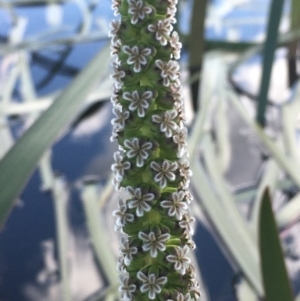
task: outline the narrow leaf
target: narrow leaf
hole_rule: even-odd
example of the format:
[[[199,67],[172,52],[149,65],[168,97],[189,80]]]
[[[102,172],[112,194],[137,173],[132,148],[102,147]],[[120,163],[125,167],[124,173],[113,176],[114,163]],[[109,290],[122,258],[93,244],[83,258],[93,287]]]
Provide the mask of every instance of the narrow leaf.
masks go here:
[[[267,301],[293,301],[293,297],[285,264],[282,250],[273,213],[268,189],[266,189],[262,200],[260,213],[259,232],[259,248],[261,260],[261,265],[264,288]]]
[[[89,232],[93,248],[98,262],[101,270],[103,270],[105,278],[109,281],[110,285],[114,285],[118,283],[118,276],[116,268],[117,262],[112,252],[111,247],[109,243],[107,243],[110,239],[107,234],[105,227],[102,225],[104,224],[101,220],[101,216],[98,204],[98,198],[99,192],[96,183],[91,181],[84,183],[83,189],[81,195]]]
[[[195,199],[206,212],[207,216],[212,223],[223,243],[222,244],[238,265],[249,282],[259,296],[263,294],[262,282],[260,278],[258,250],[247,243],[247,239],[242,235],[240,235],[239,230],[235,225],[233,225],[231,220],[222,206],[220,206],[220,202],[216,195],[210,183],[203,166],[196,158],[191,163],[193,174],[192,181],[193,189],[195,193]]]
[[[68,233],[67,210],[67,204],[69,196],[69,192],[66,186],[66,184],[61,177],[56,176],[53,180],[53,192],[52,192],[54,203],[55,213],[56,231],[56,235],[59,261],[59,265],[61,278],[62,292],[62,296],[64,301],[71,301],[70,275],[69,269],[68,250]]]
[[[267,101],[267,98],[272,70],[274,55],[276,48],[277,42],[278,30],[282,12],[283,4],[283,0],[272,0],[268,24],[268,29],[267,36],[264,48],[263,55],[264,60],[263,63],[263,70],[258,101],[257,116],[257,120],[260,125],[264,126],[265,122],[265,113]]]

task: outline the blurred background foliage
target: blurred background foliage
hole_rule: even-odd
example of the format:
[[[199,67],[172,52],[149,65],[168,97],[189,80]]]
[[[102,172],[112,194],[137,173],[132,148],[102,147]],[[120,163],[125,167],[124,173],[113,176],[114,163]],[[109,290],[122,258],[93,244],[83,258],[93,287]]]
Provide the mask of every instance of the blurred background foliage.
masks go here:
[[[109,0],[14,0],[0,2],[0,277],[0,301],[77,301],[118,300],[118,283],[116,267],[118,252],[118,236],[113,230],[112,211],[116,208],[118,194],[112,190],[110,166],[117,145],[109,143],[111,111],[109,99],[112,90],[108,34],[110,21],[113,17]],[[299,119],[300,101],[299,70],[300,0],[179,0],[177,28],[184,46],[181,61],[182,78],[189,135],[189,157],[193,172],[191,189],[194,199],[191,209],[196,219],[195,227],[197,248],[192,257],[197,266],[203,301],[279,301],[300,300],[300,193]]]

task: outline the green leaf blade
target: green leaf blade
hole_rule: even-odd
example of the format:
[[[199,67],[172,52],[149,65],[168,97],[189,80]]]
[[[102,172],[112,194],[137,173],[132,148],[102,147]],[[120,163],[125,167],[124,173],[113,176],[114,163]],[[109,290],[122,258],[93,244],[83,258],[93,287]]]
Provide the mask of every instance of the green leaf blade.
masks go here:
[[[264,288],[265,289],[266,301],[292,301],[294,300],[285,264],[274,216],[271,205],[271,202],[268,189],[266,189],[262,201],[260,213],[259,232],[259,248],[261,260],[261,265]]]

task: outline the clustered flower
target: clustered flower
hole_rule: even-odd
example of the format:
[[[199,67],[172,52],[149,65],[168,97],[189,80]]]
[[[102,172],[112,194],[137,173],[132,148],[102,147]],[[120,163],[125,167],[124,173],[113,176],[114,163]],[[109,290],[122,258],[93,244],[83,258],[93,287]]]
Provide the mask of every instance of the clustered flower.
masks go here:
[[[119,290],[122,301],[156,300],[179,301],[187,301],[197,299],[200,295],[194,269],[188,252],[196,246],[192,239],[194,218],[190,215],[188,206],[192,199],[188,189],[191,173],[187,158],[188,154],[186,147],[187,132],[185,124],[180,78],[179,58],[182,46],[177,32],[173,30],[173,25],[176,21],[175,14],[178,0],[112,0],[112,7],[115,16],[120,16],[110,24],[111,50],[114,85],[111,100],[113,106],[112,133],[111,140],[117,140],[120,148],[114,155],[115,162],[112,166],[114,177],[113,183],[116,189],[124,189],[128,196],[124,199],[120,198],[118,208],[113,214],[116,220],[115,229],[120,232],[120,255],[117,268],[120,273],[120,285]]]

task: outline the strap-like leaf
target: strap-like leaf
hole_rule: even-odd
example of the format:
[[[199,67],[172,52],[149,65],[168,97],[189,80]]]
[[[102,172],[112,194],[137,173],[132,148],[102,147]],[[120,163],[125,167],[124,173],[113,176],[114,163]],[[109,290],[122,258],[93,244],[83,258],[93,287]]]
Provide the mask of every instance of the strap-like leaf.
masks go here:
[[[266,298],[267,301],[293,301],[293,296],[290,285],[288,276],[285,265],[283,254],[281,247],[274,216],[271,205],[268,189],[267,188],[263,196],[260,213],[259,232],[259,245],[261,260],[262,275]]]
[[[276,48],[277,42],[278,30],[282,12],[283,4],[283,0],[272,0],[271,7],[268,24],[268,29],[267,36],[264,48],[263,57],[264,57],[262,78],[260,84],[260,90],[258,100],[257,114],[256,118],[258,123],[264,127],[265,121],[265,113],[267,101],[267,98],[272,70],[274,55]]]

